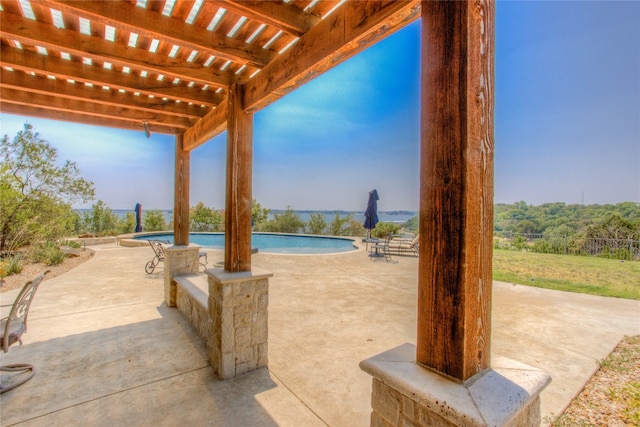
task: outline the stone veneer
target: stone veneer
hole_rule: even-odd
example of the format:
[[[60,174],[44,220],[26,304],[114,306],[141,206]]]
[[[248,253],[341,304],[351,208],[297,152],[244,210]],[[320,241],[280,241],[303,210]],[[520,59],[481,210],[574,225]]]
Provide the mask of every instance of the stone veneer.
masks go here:
[[[219,379],[228,379],[252,370],[268,365],[268,279],[272,274],[255,268],[252,272],[229,273],[220,269],[208,269],[206,278],[196,274],[189,274],[175,277],[176,289],[176,304],[178,309],[186,318],[205,342],[210,363]]]
[[[213,343],[213,322],[209,314],[208,305],[208,285],[206,279],[196,274],[193,275],[179,276],[175,278],[177,283],[176,304],[177,309],[184,315],[191,325],[209,348],[212,341]]]
[[[496,358],[493,367],[463,382],[459,382],[418,365],[415,360],[415,345],[405,344],[361,362],[361,368],[373,376],[371,427],[462,426],[494,426],[527,427],[540,425],[540,393],[552,379],[546,374],[539,370],[506,358]]]
[[[164,273],[164,291],[165,303],[170,307],[176,306],[176,286],[175,277],[184,275],[197,274],[199,270],[199,258],[200,246],[172,246],[165,248]]]
[[[273,274],[256,268],[249,272],[231,273],[217,269],[207,270],[209,289],[208,307],[213,329],[212,340],[209,346],[209,357],[214,370],[220,379],[228,379],[260,367],[266,367],[268,363],[268,279]]]

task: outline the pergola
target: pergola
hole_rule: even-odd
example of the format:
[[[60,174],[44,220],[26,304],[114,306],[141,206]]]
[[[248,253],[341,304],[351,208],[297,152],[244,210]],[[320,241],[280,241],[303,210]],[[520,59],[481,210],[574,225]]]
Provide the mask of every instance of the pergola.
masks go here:
[[[175,246],[188,245],[190,151],[226,130],[227,140],[225,272],[233,275],[251,271],[252,134],[254,113],[406,25],[422,17],[420,247],[416,363],[461,382],[490,369],[490,338],[493,181],[493,84],[494,6],[491,1],[361,1],[307,0],[134,0],[110,1],[45,0],[1,0],[0,108],[2,112],[102,126],[176,135],[176,160],[174,218]]]

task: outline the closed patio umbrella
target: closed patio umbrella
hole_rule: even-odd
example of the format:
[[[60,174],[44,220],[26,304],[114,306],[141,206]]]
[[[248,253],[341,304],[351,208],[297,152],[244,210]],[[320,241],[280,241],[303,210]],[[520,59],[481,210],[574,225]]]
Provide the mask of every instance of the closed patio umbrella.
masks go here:
[[[367,207],[365,213],[365,220],[363,225],[368,231],[368,238],[372,237],[371,236],[371,230],[375,227],[378,222],[377,207],[377,202],[379,198],[376,188],[369,193],[369,197]]]
[[[142,230],[141,218],[142,216],[142,209],[141,204],[137,203],[135,207],[136,223],[135,233],[136,232],[141,232]]]

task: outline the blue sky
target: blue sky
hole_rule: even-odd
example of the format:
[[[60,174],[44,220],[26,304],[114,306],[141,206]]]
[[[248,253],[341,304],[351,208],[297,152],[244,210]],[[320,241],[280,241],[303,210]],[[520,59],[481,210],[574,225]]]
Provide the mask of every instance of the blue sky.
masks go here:
[[[524,2],[498,1],[496,10],[495,155],[495,201],[503,204],[523,200],[533,205],[547,202],[596,203],[640,202],[640,2]],[[365,210],[369,190],[376,188],[380,196],[379,210],[418,209],[419,139],[419,23],[414,23],[270,106],[255,115],[253,191],[255,200],[269,208]],[[0,114],[1,133],[13,136],[27,120],[59,151],[60,160],[75,160],[83,176],[95,183],[97,197],[113,209],[132,209],[138,201],[146,209],[173,207],[174,137],[154,133],[149,140],[141,133]],[[201,201],[212,208],[224,208],[226,133],[192,151],[191,205]],[[398,61],[388,62],[391,52]]]

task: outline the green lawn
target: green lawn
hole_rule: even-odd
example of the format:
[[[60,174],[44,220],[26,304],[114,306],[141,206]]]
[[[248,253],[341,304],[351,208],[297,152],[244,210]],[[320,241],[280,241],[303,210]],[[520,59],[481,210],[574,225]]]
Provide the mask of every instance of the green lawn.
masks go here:
[[[622,261],[594,257],[544,254],[502,250],[494,250],[493,263],[493,280],[551,289],[605,296],[640,300],[640,262]]]

